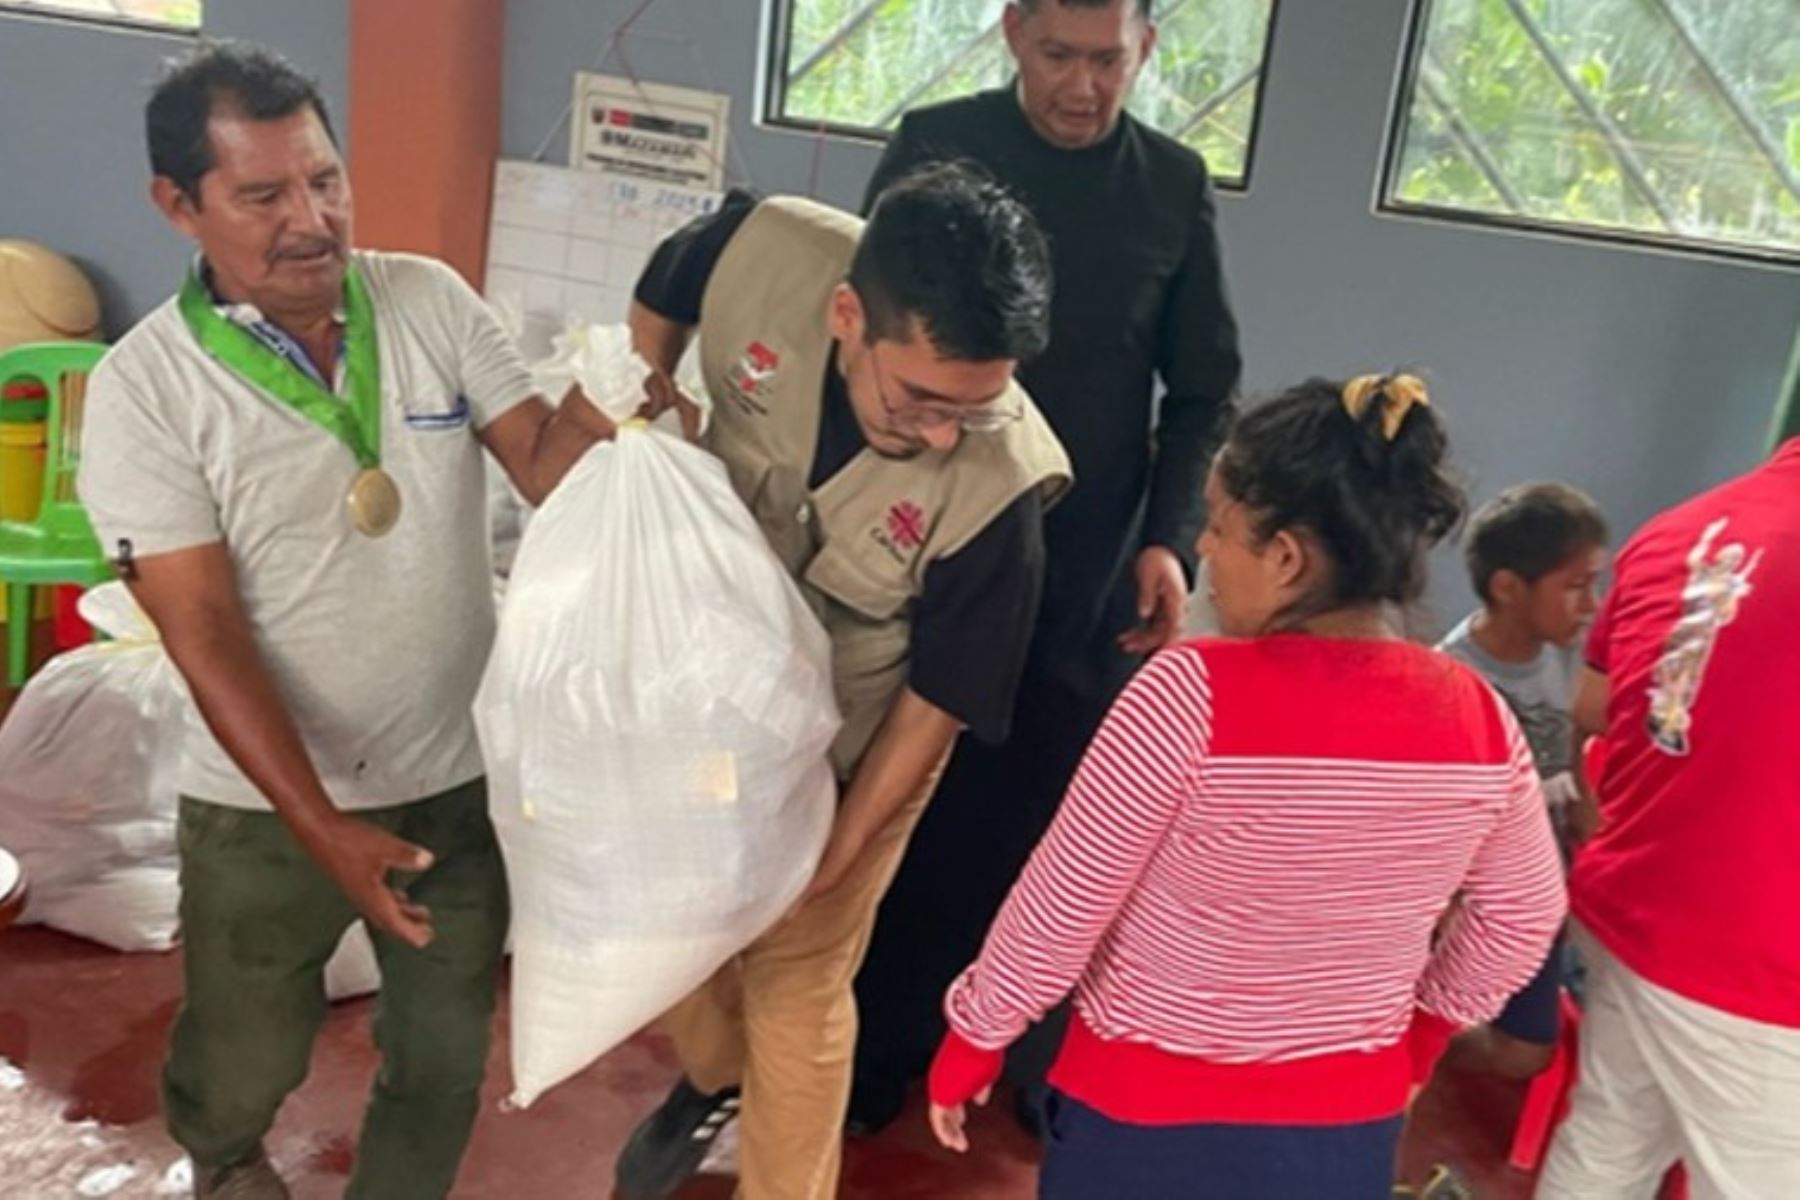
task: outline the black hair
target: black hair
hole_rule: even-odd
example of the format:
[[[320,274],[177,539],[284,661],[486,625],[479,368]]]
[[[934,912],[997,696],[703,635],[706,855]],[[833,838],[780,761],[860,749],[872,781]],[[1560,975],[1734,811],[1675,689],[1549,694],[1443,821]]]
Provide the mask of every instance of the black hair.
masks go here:
[[[1367,405],[1353,416],[1341,382],[1314,378],[1244,413],[1232,427],[1214,463],[1222,490],[1247,507],[1258,539],[1266,540],[1285,528],[1308,532],[1332,563],[1315,590],[1281,615],[1285,622],[1360,603],[1412,604],[1424,592],[1428,552],[1461,520],[1466,502],[1461,488],[1447,470],[1448,440],[1440,420],[1426,403],[1407,404],[1403,394],[1409,385],[1423,397],[1423,385],[1406,375],[1377,380]],[[1400,414],[1397,429],[1384,428],[1392,411]]]
[[[172,60],[152,92],[145,110],[147,140],[152,173],[170,178],[183,193],[198,204],[200,179],[215,166],[208,126],[211,117],[222,108],[258,120],[282,119],[310,105],[335,146],[336,140],[326,107],[316,82],[298,71],[280,55],[261,47],[233,41],[209,41],[184,59]]]
[[[1101,8],[1110,6],[1113,0],[1053,0],[1061,7]],[[1147,21],[1151,18],[1152,0],[1136,0],[1137,13],[1140,18]],[[1035,12],[1041,5],[1044,0],[1017,0],[1021,8],[1028,12]]]
[[[1565,564],[1579,552],[1605,546],[1609,539],[1608,526],[1596,503],[1588,495],[1568,485],[1552,482],[1532,482],[1511,487],[1474,513],[1463,548],[1472,586],[1484,603],[1491,601],[1492,577],[1501,570],[1511,570],[1529,585]]]
[[[1048,344],[1052,278],[1047,244],[1031,212],[985,172],[967,163],[938,163],[912,171],[884,190],[873,208],[850,265],[848,281],[863,304],[867,341],[908,339],[914,319],[941,356],[964,362],[1034,358]]]

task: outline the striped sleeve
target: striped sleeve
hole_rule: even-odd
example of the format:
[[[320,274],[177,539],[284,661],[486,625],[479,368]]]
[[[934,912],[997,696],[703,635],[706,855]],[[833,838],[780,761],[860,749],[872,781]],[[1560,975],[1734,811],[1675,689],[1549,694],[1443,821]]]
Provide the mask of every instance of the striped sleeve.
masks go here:
[[[1419,1009],[1459,1025],[1476,1025],[1495,1017],[1510,996],[1539,970],[1565,914],[1567,902],[1561,864],[1538,777],[1526,739],[1503,701],[1492,701],[1508,732],[1511,786],[1496,823],[1475,851],[1458,905],[1432,955],[1416,992]]]
[[[1158,655],[1137,675],[1114,706],[1087,751],[1058,814],[994,922],[978,960],[950,987],[944,1007],[951,1029],[972,1046],[991,1051],[1008,1044],[1072,990],[1193,788],[1199,759],[1204,754],[1210,720],[1210,690],[1200,650],[1184,645]]]

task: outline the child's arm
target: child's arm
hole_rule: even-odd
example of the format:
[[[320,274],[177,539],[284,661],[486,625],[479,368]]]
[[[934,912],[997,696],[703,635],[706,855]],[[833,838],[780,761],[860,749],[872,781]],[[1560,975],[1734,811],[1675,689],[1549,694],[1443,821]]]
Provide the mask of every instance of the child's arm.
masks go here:
[[[1586,768],[1588,739],[1605,735],[1607,722],[1606,715],[1610,700],[1609,678],[1590,665],[1583,665],[1578,679],[1576,695],[1572,707],[1575,770],[1573,774],[1578,791],[1570,817],[1570,830],[1577,846],[1584,844],[1598,831],[1600,816],[1596,789],[1599,780],[1589,777]]]
[[[998,1076],[1003,1048],[1067,994],[1087,968],[1095,948],[1133,891],[1184,800],[1193,792],[1193,774],[1207,737],[1211,700],[1204,664],[1197,649],[1177,648],[1155,657],[1127,687],[1090,745],[1059,812],[992,925],[979,959],[951,986],[945,1002],[950,1031],[932,1072],[932,1100],[946,1106],[959,1105],[980,1092]]]
[[[1611,693],[1609,673],[1610,639],[1615,606],[1618,602],[1619,590],[1616,585],[1603,602],[1589,630],[1571,705],[1574,773],[1579,790],[1578,799],[1570,814],[1569,831],[1577,847],[1585,844],[1597,832],[1600,822],[1600,811],[1596,790],[1600,781],[1588,774],[1587,742],[1592,738],[1603,738],[1607,730]],[[1621,554],[1621,562],[1629,562],[1633,552],[1629,548]]]

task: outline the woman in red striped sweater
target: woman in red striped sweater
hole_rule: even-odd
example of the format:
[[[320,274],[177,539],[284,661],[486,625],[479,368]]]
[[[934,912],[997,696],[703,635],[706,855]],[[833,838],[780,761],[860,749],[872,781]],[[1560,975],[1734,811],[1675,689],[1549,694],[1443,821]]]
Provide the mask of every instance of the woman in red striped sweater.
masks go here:
[[[1404,376],[1309,382],[1246,414],[1226,440],[1207,485],[1210,520],[1200,542],[1224,638],[1190,641],[1154,657],[1124,693],[1093,740],[1060,812],[991,928],[981,955],[947,993],[948,1034],[930,1073],[931,1125],[945,1146],[966,1149],[964,1104],[986,1099],[1007,1045],[1073,989],[1075,1017],[1053,1072],[1049,1143],[1039,1191],[1047,1200],[1221,1198],[1232,1200],[1386,1200],[1403,1111],[1453,1030],[1486,1022],[1541,963],[1566,906],[1560,865],[1529,749],[1509,712],[1477,674],[1437,651],[1403,640],[1389,614],[1422,593],[1428,551],[1460,518],[1463,496],[1445,473],[1446,438],[1418,380]],[[1462,900],[1435,940],[1434,928],[1456,895]]]

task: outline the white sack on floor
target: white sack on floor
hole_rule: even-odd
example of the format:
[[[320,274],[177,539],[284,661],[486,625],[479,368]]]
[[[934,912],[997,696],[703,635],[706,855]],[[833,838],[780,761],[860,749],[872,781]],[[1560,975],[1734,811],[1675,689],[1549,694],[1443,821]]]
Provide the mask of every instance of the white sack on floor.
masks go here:
[[[55,656],[30,679],[0,729],[0,841],[25,867],[30,889],[24,923],[38,922],[127,951],[169,949],[176,937],[176,792],[187,692],[150,623],[121,583],[108,583],[85,592],[78,607],[85,621],[114,638]]]

